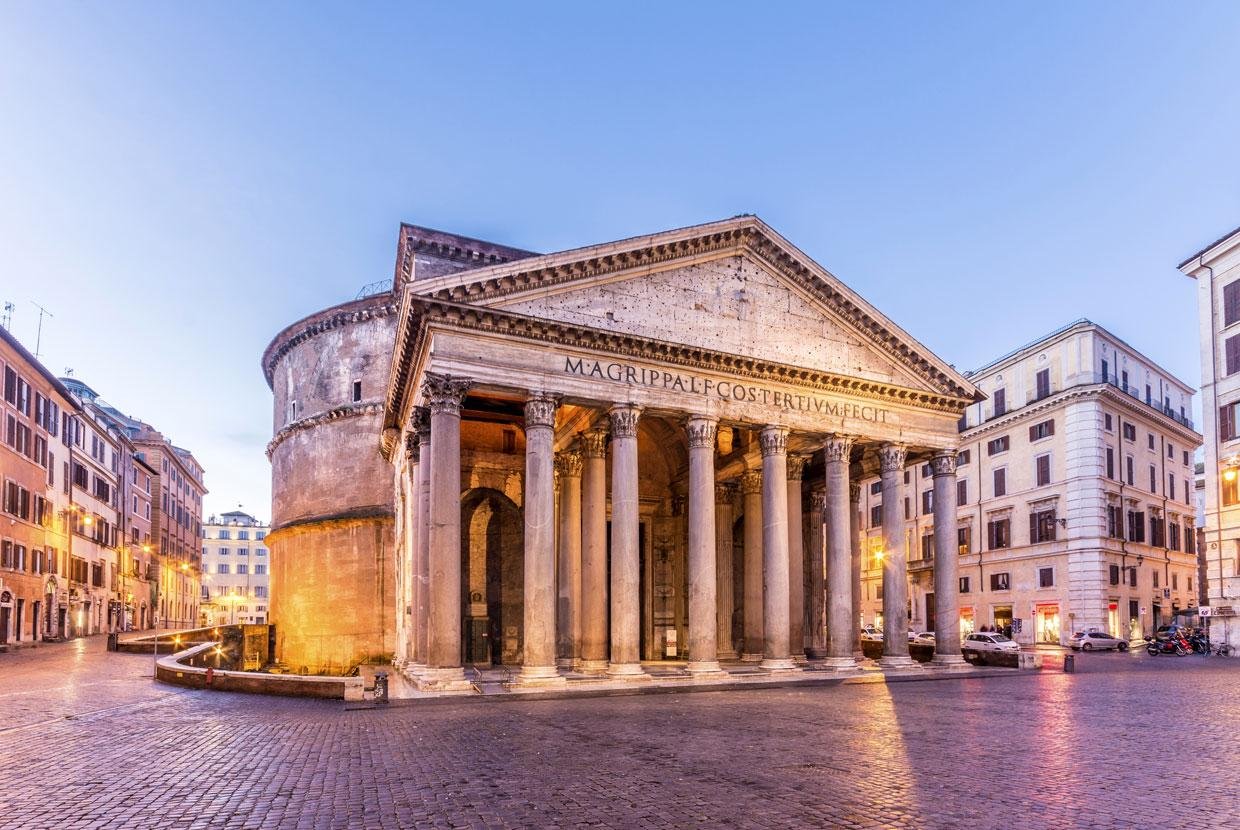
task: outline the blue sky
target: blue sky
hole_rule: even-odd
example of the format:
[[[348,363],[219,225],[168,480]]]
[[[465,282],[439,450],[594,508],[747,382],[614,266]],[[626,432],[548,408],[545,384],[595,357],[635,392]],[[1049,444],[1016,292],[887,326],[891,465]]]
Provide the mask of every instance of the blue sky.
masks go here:
[[[33,348],[38,301],[56,315],[44,324],[42,354],[54,372],[69,367],[115,405],[153,423],[196,454],[207,468],[210,511],[244,507],[268,517],[271,398],[257,364],[267,341],[285,324],[391,275],[398,223],[403,220],[546,252],[750,212],[757,213],[918,338],[961,368],[972,368],[1077,317],[1092,317],[1193,385],[1200,381],[1193,284],[1173,266],[1240,222],[1240,5],[1229,3],[472,4],[468,14],[457,5],[54,3],[0,5],[0,299],[17,303],[12,331]]]

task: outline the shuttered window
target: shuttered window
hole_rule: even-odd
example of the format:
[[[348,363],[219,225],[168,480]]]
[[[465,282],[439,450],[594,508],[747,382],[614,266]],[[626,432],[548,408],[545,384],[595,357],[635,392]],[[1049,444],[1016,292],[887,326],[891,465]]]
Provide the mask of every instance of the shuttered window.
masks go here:
[[[1036,373],[1036,396],[1039,400],[1050,395],[1050,386],[1049,369],[1044,369]]]
[[[1029,440],[1032,442],[1054,435],[1054,419],[1032,425],[1029,429]]]
[[[1036,471],[1036,486],[1044,486],[1050,484],[1051,480],[1051,467],[1050,463],[1051,459],[1049,454],[1039,456],[1035,459]]]
[[[1227,404],[1219,408],[1219,440],[1222,441],[1234,440],[1236,438],[1235,425],[1235,404]]]
[[[1230,283],[1224,287],[1223,291],[1224,303],[1224,325],[1228,326],[1240,320],[1240,279]]]
[[[1225,339],[1225,347],[1226,375],[1230,375],[1240,371],[1240,335],[1236,335]]]

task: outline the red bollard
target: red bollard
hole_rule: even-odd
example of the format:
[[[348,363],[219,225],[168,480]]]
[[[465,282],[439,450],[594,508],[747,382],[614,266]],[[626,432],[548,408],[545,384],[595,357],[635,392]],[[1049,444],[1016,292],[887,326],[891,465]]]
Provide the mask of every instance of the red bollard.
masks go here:
[[[211,687],[213,683],[214,670],[212,667],[208,667],[206,671],[205,680],[205,684],[207,687]]]

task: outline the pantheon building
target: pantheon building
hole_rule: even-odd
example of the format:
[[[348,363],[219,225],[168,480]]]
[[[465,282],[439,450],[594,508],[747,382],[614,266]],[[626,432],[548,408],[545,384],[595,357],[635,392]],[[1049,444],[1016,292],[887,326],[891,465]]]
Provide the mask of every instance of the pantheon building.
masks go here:
[[[863,476],[880,475],[884,540],[884,668],[908,667],[908,588],[904,469],[929,462],[934,474],[936,663],[959,664],[955,482],[957,421],[981,394],[970,382],[757,217],[741,217],[545,255],[407,225],[401,227],[392,285],[289,325],[267,348],[262,365],[274,394],[272,576],[272,608],[280,659],[295,671],[343,673],[362,662],[389,659],[425,689],[467,689],[468,667],[503,665],[515,687],[548,687],[590,675],[640,683],[656,661],[670,661],[696,676],[713,677],[734,660],[774,673],[857,668],[860,591],[857,484]]]

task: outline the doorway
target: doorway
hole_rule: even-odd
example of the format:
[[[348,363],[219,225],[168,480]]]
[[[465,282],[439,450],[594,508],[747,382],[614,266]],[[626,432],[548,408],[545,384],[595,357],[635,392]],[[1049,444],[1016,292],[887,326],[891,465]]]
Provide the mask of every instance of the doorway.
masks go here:
[[[1044,606],[1037,609],[1036,633],[1037,637],[1037,642],[1047,644],[1060,644],[1061,639],[1060,616],[1058,606]]]
[[[478,488],[464,495],[461,506],[462,606],[464,613],[463,637],[466,663],[518,666],[523,660],[524,560],[524,526],[523,513],[512,500],[498,490]]]

